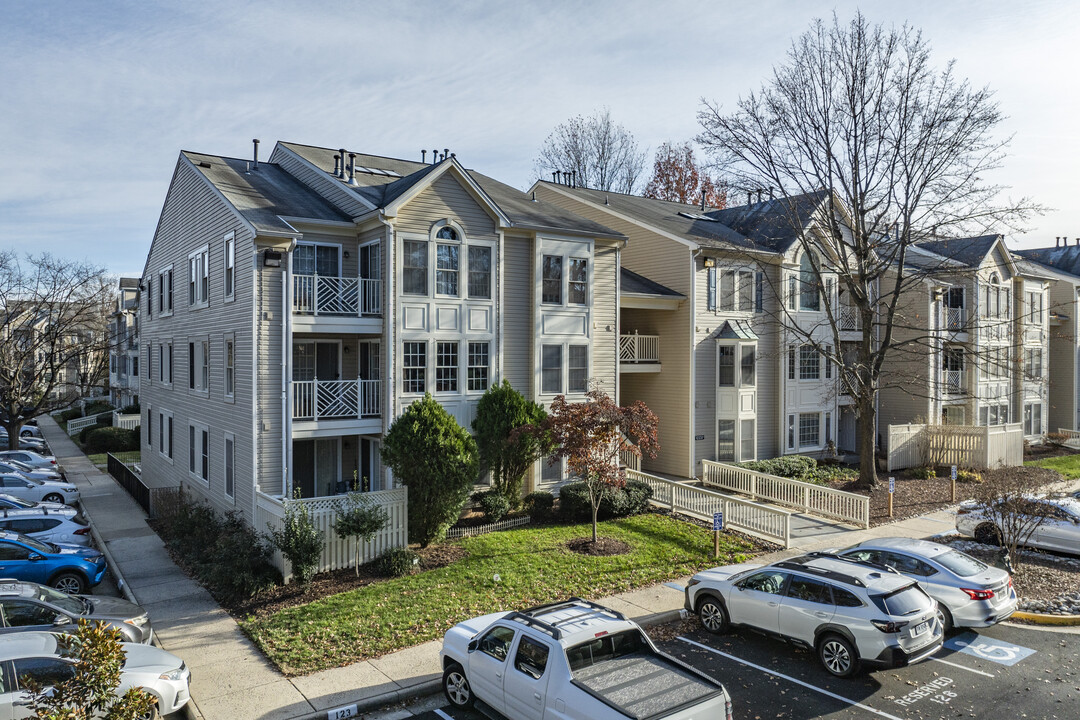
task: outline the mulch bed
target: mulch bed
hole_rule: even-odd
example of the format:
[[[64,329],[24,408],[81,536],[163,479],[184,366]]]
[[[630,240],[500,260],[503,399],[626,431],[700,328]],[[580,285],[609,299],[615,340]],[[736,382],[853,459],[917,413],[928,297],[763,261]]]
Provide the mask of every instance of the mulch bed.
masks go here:
[[[1077,454],[1077,450],[1066,446],[1046,443],[1042,444],[1025,446],[1024,453],[1024,462],[1050,458]]]
[[[951,505],[951,479],[947,476],[940,476],[929,480],[907,477],[902,470],[896,474],[895,491],[893,498],[893,516],[888,515],[888,476],[881,475],[877,484],[870,494],[870,523],[872,527],[897,521],[936,511]],[[985,479],[996,473],[1022,474],[1028,477],[1032,490],[1061,479],[1057,471],[1034,467],[1009,467],[981,473]],[[836,489],[863,494],[867,492],[858,487],[857,480],[830,485]],[[970,497],[972,485],[957,482],[957,502]]]
[[[375,574],[372,563],[359,567],[359,576],[353,567],[316,575],[306,587],[293,583],[273,588],[252,598],[222,605],[229,613],[238,618],[268,615],[289,607],[306,604],[324,597],[362,587],[387,578]],[[468,554],[464,548],[454,545],[433,545],[426,548],[413,548],[420,556],[420,570],[429,570],[447,566],[464,558]]]
[[[630,545],[622,541],[605,537],[600,537],[594,542],[591,537],[583,537],[571,540],[566,543],[566,547],[573,552],[583,555],[594,556],[612,556],[625,554],[631,551]]]

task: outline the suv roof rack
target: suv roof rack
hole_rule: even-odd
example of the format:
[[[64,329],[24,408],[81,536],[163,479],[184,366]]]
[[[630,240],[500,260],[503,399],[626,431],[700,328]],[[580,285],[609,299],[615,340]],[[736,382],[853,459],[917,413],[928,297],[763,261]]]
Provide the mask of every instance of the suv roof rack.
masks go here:
[[[869,560],[865,560],[849,556],[843,556],[831,553],[820,551],[813,551],[806,553],[805,557],[810,559],[823,558],[827,558],[851,564],[862,565],[876,570],[885,571],[894,574],[901,574],[892,566],[884,563],[880,563]]]
[[[560,625],[576,621],[599,612],[607,613],[619,620],[628,620],[624,614],[588,600],[574,596],[567,600],[535,606],[522,611],[510,612],[505,619],[520,622],[549,634],[556,640],[561,639],[563,634]],[[538,615],[576,607],[583,606],[589,610],[551,622],[540,619]]]

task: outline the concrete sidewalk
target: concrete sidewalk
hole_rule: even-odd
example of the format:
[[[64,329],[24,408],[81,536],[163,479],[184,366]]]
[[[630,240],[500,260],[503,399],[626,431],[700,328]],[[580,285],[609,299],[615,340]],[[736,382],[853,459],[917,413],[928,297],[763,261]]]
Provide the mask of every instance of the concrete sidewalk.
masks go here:
[[[208,592],[174,565],[159,537],[147,525],[144,510],[108,475],[96,469],[52,419],[43,416],[38,424],[70,480],[80,486],[84,511],[102,541],[113,573],[122,579],[133,600],[148,609],[160,646],[184,659],[192,671],[190,712],[197,718],[212,720],[284,719],[324,717],[327,709],[356,704],[363,711],[438,690],[441,674],[437,655],[442,642],[433,641],[374,659],[297,678],[286,678],[276,671]],[[796,547],[758,558],[765,563],[816,549],[852,544],[868,538],[895,535],[923,538],[953,529],[953,517],[947,510],[875,528],[822,535],[811,533],[794,540]],[[643,623],[674,620],[683,604],[683,579],[598,600]]]

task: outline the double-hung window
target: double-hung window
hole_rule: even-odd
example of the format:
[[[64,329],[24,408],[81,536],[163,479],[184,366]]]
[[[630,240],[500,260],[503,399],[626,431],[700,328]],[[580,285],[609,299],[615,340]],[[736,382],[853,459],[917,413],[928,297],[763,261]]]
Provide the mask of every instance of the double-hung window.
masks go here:
[[[458,296],[459,268],[459,256],[460,246],[440,243],[436,245],[436,294],[456,297]]]
[[[189,473],[194,477],[208,483],[209,479],[209,432],[207,426],[191,423],[189,427]]]
[[[427,288],[428,276],[428,243],[424,241],[404,240],[403,245],[402,294],[427,296],[428,292]]]
[[[158,283],[158,311],[160,315],[164,315],[171,314],[173,310],[173,269],[171,265],[159,272]]]
[[[756,379],[756,347],[752,345],[742,346],[741,369],[741,385],[744,387],[754,387]]]
[[[588,277],[587,268],[588,262],[586,259],[574,258],[569,258],[569,265],[568,290],[568,303],[578,305],[586,305],[588,296]]]
[[[452,342],[438,341],[436,345],[436,367],[435,388],[436,392],[458,392],[458,342]]]
[[[492,248],[485,246],[469,246],[468,251],[468,296],[472,299],[491,299],[492,295],[491,286],[491,272]]]
[[[228,233],[224,239],[224,299],[229,300],[234,299],[235,283],[235,237],[234,233]]]
[[[1043,353],[1041,348],[1030,348],[1025,350],[1025,377],[1030,380],[1037,380],[1042,378],[1043,374]]]
[[[728,345],[720,345],[718,348],[717,363],[718,367],[718,386],[723,387],[734,387],[735,383],[735,350],[734,346]]]
[[[820,425],[821,419],[819,413],[800,413],[799,418],[798,439],[800,448],[815,447],[820,445]]]
[[[799,380],[816,380],[820,379],[820,356],[816,350],[810,345],[802,345],[799,349]]]
[[[226,398],[233,398],[235,394],[235,337],[231,334],[225,335],[224,348],[224,394]]]
[[[205,393],[209,387],[209,342],[205,340],[188,342],[189,360],[188,366],[189,374],[189,389]]]
[[[224,453],[223,464],[224,486],[224,493],[228,498],[233,498],[235,493],[235,436],[231,433],[224,433]]]
[[[171,341],[159,344],[159,380],[163,383],[171,384],[173,381],[173,345]]]
[[[427,346],[425,342],[404,342],[403,347],[403,393],[424,393],[426,389],[426,354]]]
[[[489,342],[468,342],[468,391],[482,391],[488,389],[490,360]]]
[[[568,393],[585,393],[588,389],[588,345],[569,345],[568,350]]]
[[[208,303],[208,279],[209,275],[208,264],[209,251],[207,246],[189,255],[189,307],[205,307]]]
[[[559,394],[563,393],[562,376],[562,346],[555,344],[542,346],[541,371],[541,391],[545,394]]]
[[[562,256],[544,255],[542,262],[542,304],[562,304],[562,294],[563,260]]]

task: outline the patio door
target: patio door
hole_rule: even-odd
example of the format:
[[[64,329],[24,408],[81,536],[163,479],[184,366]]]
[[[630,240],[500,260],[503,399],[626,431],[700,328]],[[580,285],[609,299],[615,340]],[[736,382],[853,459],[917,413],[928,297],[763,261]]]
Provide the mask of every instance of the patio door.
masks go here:
[[[293,487],[299,490],[302,497],[306,498],[331,495],[335,494],[337,481],[340,476],[340,445],[339,438],[327,438],[310,440],[296,440],[293,444]]]
[[[339,342],[307,341],[298,341],[293,344],[293,381],[326,380],[336,380],[340,378],[340,346]]]
[[[381,278],[381,243],[375,242],[360,246],[359,251],[359,277],[363,279],[371,279],[376,280]]]

